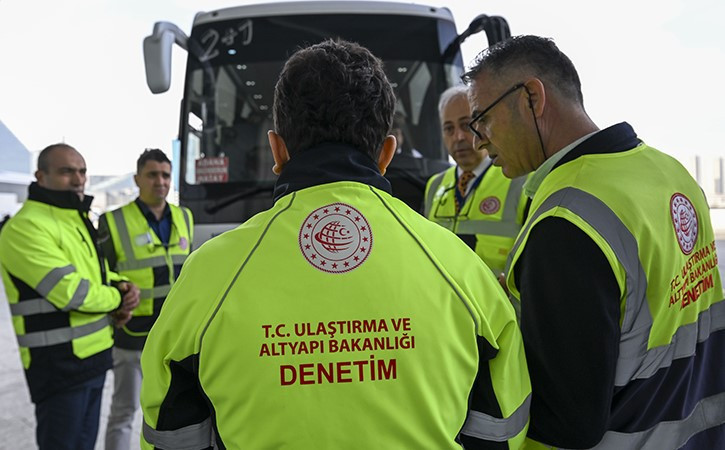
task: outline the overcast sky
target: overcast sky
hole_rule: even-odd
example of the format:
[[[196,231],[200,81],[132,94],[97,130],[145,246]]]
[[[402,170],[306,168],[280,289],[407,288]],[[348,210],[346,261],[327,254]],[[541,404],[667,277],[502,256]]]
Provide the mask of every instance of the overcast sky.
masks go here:
[[[158,147],[170,153],[172,140],[176,138],[185,56],[178,48],[174,51],[174,76],[170,92],[152,96],[145,83],[141,42],[159,19],[174,22],[188,34],[195,12],[258,2],[207,0],[0,0],[0,120],[33,152],[60,140],[75,146],[86,158],[90,175],[132,173],[137,155],[146,147]],[[720,84],[725,78],[725,40],[720,22],[725,15],[725,2],[718,0],[609,0],[605,1],[525,0],[453,0],[443,4],[439,0],[420,3],[451,8],[460,33],[478,13],[505,16],[514,34],[536,34],[553,38],[579,69],[587,110],[598,125],[604,127],[625,120],[632,124],[642,139],[688,164],[693,155],[725,156],[725,91]],[[464,47],[464,62],[469,63],[485,44],[484,37],[474,37]]]

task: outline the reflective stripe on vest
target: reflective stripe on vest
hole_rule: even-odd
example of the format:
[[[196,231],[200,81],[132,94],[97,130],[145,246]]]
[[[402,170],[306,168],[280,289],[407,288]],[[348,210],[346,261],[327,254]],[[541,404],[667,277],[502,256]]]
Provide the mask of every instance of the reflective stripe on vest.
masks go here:
[[[141,260],[132,259],[127,261],[118,262],[116,265],[119,272],[130,270],[149,268],[166,265],[166,257],[162,256],[158,256],[149,258]],[[173,264],[183,264],[188,255],[184,255],[175,254],[170,256]],[[126,233],[121,236],[128,236]]]
[[[456,229],[456,234],[472,234],[507,237],[513,238],[516,237],[521,228],[519,224],[515,222],[515,218],[511,223],[505,220],[500,221],[474,220],[465,220],[458,222]]]
[[[35,298],[21,301],[17,303],[10,304],[11,314],[15,316],[26,316],[44,313],[57,312],[59,309],[45,298]],[[82,279],[71,300],[67,305],[60,310],[65,311],[75,310],[82,305],[87,295],[89,288],[89,280]]]
[[[595,448],[620,449],[637,449],[658,450],[672,448],[679,448],[687,442],[693,435],[721,424],[725,423],[725,393],[721,393],[705,398],[699,402],[688,417],[680,421],[670,421],[662,422],[648,430],[630,433],[625,433],[610,431],[605,434],[602,440]]]
[[[710,333],[725,328],[725,302],[714,303],[709,309],[702,312],[695,323],[681,326],[676,332],[669,345],[660,346],[647,350],[649,336],[653,322],[646,295],[647,282],[644,270],[639,260],[638,245],[636,239],[611,209],[599,199],[592,195],[576,188],[569,187],[559,190],[546,199],[533,215],[511,251],[507,265],[506,274],[511,270],[512,257],[517,251],[532,225],[541,214],[555,207],[564,207],[583,219],[597,231],[608,244],[625,270],[627,291],[625,298],[625,311],[622,321],[620,343],[615,378],[615,386],[626,386],[631,380],[651,377],[660,369],[670,366],[675,359],[694,355],[694,342],[701,342],[707,339]]]
[[[154,286],[152,289],[140,289],[140,298],[153,298],[166,297],[171,289],[171,285]]]
[[[60,310],[44,298],[36,298],[34,299],[30,299],[15,303],[10,304],[10,308],[12,316],[26,316],[45,313],[56,312]]]
[[[459,222],[455,232],[458,234],[483,234],[487,235],[509,237],[513,238],[517,236],[522,226],[517,223],[517,209],[519,204],[518,200],[521,195],[523,185],[526,181],[526,177],[519,177],[511,180],[505,201],[505,206],[500,221],[472,220],[464,220]]]
[[[530,393],[522,404],[517,409],[517,410],[506,419],[494,417],[475,410],[471,410],[461,431],[461,433],[484,440],[488,440],[498,442],[504,442],[517,436],[525,427],[529,419],[529,413],[531,398]]]
[[[696,352],[696,345],[707,340],[711,333],[725,329],[725,300],[711,305],[709,309],[701,312],[696,322],[680,326],[673,336],[670,344],[649,349],[644,357],[630,363],[634,366],[629,370],[636,369],[635,365],[640,365],[631,378],[648,378],[654,375],[659,369],[670,366],[673,360],[694,356]]]
[[[424,210],[424,214],[427,219],[432,209],[434,197],[436,192],[441,184],[446,173],[446,171],[434,176],[429,186],[428,194],[425,200]]]
[[[65,266],[52,269],[37,285],[34,290],[44,297],[47,297],[51,290],[67,275],[76,271],[75,267],[72,265]]]
[[[111,212],[114,218],[122,246],[127,260],[132,261],[136,261],[134,255],[133,248],[130,239],[127,225],[121,208]],[[119,263],[118,271],[122,271],[126,269],[121,268]]]
[[[131,270],[135,270],[163,266],[167,266],[167,260],[165,256],[157,256],[140,260],[136,259],[125,219],[121,208],[112,212],[118,232],[120,242],[126,256],[126,261],[121,261],[116,264],[116,270],[120,272]],[[176,265],[185,263],[184,262],[188,255],[173,254],[175,255],[170,255],[172,263]],[[190,230],[190,221],[187,211],[182,208],[183,215],[187,226],[187,230]]]
[[[500,221],[482,220],[459,220],[455,227],[455,234],[473,234],[516,238],[522,226],[517,222],[517,211],[519,204],[518,200],[520,197],[526,177],[519,177],[511,180],[506,196],[504,209],[502,213]],[[445,174],[445,172],[431,182],[426,201],[425,214],[427,218],[433,207],[433,202],[435,194],[442,182]]]
[[[39,282],[35,288],[36,292],[46,298],[57,284],[67,275],[76,272],[76,268],[72,265],[68,265],[63,267],[54,268]],[[65,311],[76,310],[82,305],[86,298],[90,287],[90,282],[86,279],[81,279],[73,295],[67,304],[60,310]],[[48,303],[52,309],[48,309],[48,306],[41,306],[37,305],[33,306],[19,306],[19,310],[23,311],[23,308],[37,309],[37,312],[18,314],[13,313],[13,315],[26,315],[37,314],[43,312],[54,312],[58,310],[53,304],[44,299],[27,300],[36,303],[40,301]],[[18,305],[25,303],[28,301],[18,302]]]
[[[77,310],[81,306],[85,300],[89,291],[90,281],[82,278],[77,288],[68,304],[61,309],[64,311]]]
[[[104,328],[112,322],[109,317],[104,315],[102,318],[94,322],[89,323],[76,327],[67,327],[44,331],[39,331],[17,336],[19,346],[29,348],[50,346],[72,341],[74,339],[89,335]]]
[[[191,227],[189,213],[187,209],[182,207],[183,208],[180,208],[183,214],[184,219],[186,226],[187,231],[189,235],[189,238],[193,236]],[[189,242],[189,245],[191,245],[191,242]],[[191,238],[190,241],[192,240]]]
[[[213,442],[212,433],[211,419],[208,418],[202,422],[180,428],[175,430],[163,431],[156,430],[150,426],[144,421],[143,426],[143,438],[150,444],[157,448],[170,449],[200,449],[212,447]]]

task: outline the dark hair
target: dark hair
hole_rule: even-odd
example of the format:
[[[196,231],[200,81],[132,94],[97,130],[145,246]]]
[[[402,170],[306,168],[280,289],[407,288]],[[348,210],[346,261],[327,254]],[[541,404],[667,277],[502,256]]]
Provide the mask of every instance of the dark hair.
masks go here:
[[[291,156],[323,142],[332,142],[349,144],[377,160],[384,138],[391,130],[395,105],[395,99],[392,88],[384,72],[382,62],[367,49],[357,44],[341,40],[328,40],[297,51],[287,61],[276,84],[273,113],[276,132],[283,138]]]
[[[566,97],[583,106],[583,98],[579,76],[572,62],[555,44],[552,39],[529,35],[523,35],[509,38],[494,45],[481,52],[477,57],[473,67],[462,76],[463,80],[468,84],[482,72],[485,71],[494,75],[499,75],[508,70],[524,69],[540,79],[547,84],[547,88],[557,90]],[[514,80],[520,82],[526,80]]]
[[[37,161],[37,169],[47,173],[49,169],[49,158],[51,153],[56,150],[63,149],[68,149],[78,152],[75,148],[67,144],[63,143],[55,143],[57,144],[52,144],[44,148],[39,154]]]
[[[137,161],[137,174],[140,174],[147,161],[155,161],[161,163],[169,163],[171,166],[171,162],[165,154],[164,152],[159,149],[151,149],[147,148],[140,156]]]

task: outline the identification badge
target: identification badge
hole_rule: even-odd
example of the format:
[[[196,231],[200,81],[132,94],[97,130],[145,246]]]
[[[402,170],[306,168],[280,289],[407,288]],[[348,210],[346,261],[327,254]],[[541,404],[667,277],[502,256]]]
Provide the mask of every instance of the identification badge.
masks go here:
[[[140,246],[144,246],[152,243],[153,241],[150,232],[145,232],[147,233],[140,234],[136,236],[135,235],[134,241],[135,245]]]

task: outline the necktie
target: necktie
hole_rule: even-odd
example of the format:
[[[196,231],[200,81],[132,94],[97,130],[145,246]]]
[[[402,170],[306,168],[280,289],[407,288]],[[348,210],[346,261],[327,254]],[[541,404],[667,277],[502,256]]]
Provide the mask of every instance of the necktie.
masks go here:
[[[471,171],[465,171],[458,177],[457,188],[458,192],[461,198],[465,198],[466,193],[466,189],[471,180],[475,178],[475,174]],[[456,214],[460,211],[459,196],[456,196],[455,198]]]

